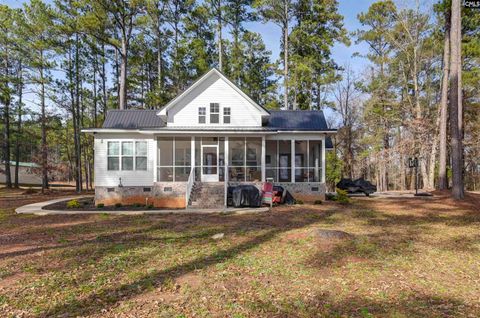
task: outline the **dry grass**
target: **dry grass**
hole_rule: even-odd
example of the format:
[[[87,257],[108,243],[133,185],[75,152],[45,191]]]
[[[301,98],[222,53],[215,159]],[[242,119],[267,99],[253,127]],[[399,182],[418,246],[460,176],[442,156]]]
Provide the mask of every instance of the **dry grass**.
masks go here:
[[[24,196],[20,193],[0,193],[0,316],[51,317],[87,316],[94,317],[402,317],[480,317],[480,196],[471,194],[461,205],[440,194],[433,199],[354,199],[351,205],[332,204],[282,207],[263,215],[220,215],[114,216],[109,215],[45,216],[26,216],[13,214],[13,207],[44,198],[39,195]],[[339,230],[354,234],[353,240],[319,240],[312,232],[318,228]],[[214,233],[226,233],[223,240],[214,240],[210,238]]]

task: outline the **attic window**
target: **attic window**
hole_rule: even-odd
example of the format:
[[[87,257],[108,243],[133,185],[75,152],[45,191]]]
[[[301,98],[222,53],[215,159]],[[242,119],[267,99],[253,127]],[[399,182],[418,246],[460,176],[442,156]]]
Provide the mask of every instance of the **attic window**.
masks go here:
[[[199,114],[198,120],[199,124],[205,124],[206,122],[206,107],[199,107],[198,112],[198,116]]]
[[[217,103],[211,103],[210,106],[210,123],[214,123],[218,124],[219,122],[219,104]]]
[[[224,117],[223,122],[225,124],[230,124],[231,120],[231,111],[230,107],[227,107],[223,108],[223,113]]]

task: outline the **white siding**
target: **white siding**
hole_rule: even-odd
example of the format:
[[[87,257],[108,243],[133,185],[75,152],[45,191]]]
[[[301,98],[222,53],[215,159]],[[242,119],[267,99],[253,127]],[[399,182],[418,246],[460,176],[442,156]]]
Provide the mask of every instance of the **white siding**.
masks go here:
[[[155,163],[157,145],[153,135],[148,135],[135,133],[127,134],[101,134],[95,133],[94,152],[95,185],[111,187],[118,186],[120,177],[124,186],[152,186],[154,181],[156,162]],[[134,170],[130,171],[107,171],[107,147],[108,141],[126,141],[131,140],[138,141],[143,140],[148,142],[147,165],[147,171],[138,171]]]
[[[168,111],[168,121],[167,125],[173,127],[189,126],[200,127],[259,127],[261,126],[261,112],[253,105],[226,82],[215,74],[206,79],[198,86],[190,92]],[[219,124],[210,124],[210,103],[219,103],[220,107],[220,119]],[[207,112],[206,120],[206,124],[198,124],[198,107],[205,107]],[[230,107],[231,111],[231,124],[223,124],[223,107]]]

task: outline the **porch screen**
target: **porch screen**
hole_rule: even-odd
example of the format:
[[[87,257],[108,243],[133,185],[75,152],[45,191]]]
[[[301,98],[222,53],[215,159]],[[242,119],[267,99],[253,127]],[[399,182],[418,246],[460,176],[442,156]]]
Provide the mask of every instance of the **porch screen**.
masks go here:
[[[294,140],[294,152],[292,155],[292,147],[291,140],[266,140],[266,156],[265,160],[266,168],[266,178],[270,178],[277,182],[292,182],[292,156],[294,156],[295,169],[294,174],[295,182],[321,182],[322,170],[322,140]]]
[[[157,165],[157,180],[160,182],[187,182],[191,168],[191,141],[189,137],[159,137],[157,141],[158,148]]]
[[[262,145],[261,138],[253,137],[231,137],[229,140],[229,181],[246,181],[248,182],[261,181],[261,153]]]

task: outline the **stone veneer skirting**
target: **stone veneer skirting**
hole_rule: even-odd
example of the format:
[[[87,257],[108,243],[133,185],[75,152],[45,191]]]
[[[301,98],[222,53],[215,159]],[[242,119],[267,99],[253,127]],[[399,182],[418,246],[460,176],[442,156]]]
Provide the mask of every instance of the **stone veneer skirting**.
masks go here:
[[[112,187],[96,187],[95,192],[95,204],[103,203],[107,206],[119,203],[126,205],[139,204],[145,205],[152,204],[156,207],[165,208],[186,208],[185,197],[187,182],[157,182],[152,186],[146,186],[142,187],[136,186]],[[273,183],[283,187],[291,193],[295,199],[300,199],[305,202],[313,203],[316,200],[325,200],[326,187],[324,183]],[[262,186],[262,182],[229,182],[229,185],[233,186],[241,184],[250,184],[255,185],[261,192]]]
[[[278,182],[274,182],[274,185],[278,185],[290,192],[295,199],[299,199],[305,202],[312,203],[317,200],[325,200],[326,187],[325,183],[294,183]],[[261,191],[263,187],[263,182],[229,182],[229,186],[234,186],[242,184],[251,184],[257,187]]]
[[[151,186],[135,186],[113,187],[95,187],[95,204],[103,203],[107,206],[119,203],[126,205],[138,204],[147,205],[153,204],[153,206],[161,208],[186,208],[185,196],[187,183],[185,182],[156,182]]]

